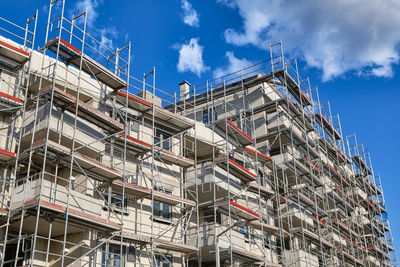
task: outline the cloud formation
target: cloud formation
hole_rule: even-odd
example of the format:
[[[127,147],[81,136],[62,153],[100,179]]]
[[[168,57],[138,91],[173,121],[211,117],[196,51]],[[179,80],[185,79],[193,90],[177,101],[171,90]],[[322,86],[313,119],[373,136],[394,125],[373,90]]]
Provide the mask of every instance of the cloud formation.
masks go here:
[[[243,27],[239,29],[228,28],[224,34],[226,42],[239,46],[251,45],[264,49],[268,49],[269,44],[279,40],[283,41],[284,49],[294,56],[302,58],[310,66],[323,70],[323,80],[328,80],[350,71],[355,71],[364,75],[370,75],[384,77],[389,77],[393,76],[392,65],[399,62],[398,45],[400,41],[400,2],[396,0],[326,0],[314,1],[310,0],[302,1],[278,0],[252,0],[250,5],[248,0],[216,0],[232,8],[237,8],[243,20]]]
[[[82,0],[84,1],[80,1],[76,2],[74,9],[75,15],[77,15],[87,10],[87,25],[90,27],[92,27],[98,16],[98,11],[97,13],[96,9],[100,4],[101,3],[97,0]]]
[[[191,4],[186,0],[181,0],[181,7],[183,11],[183,19],[184,23],[192,27],[199,27],[199,20],[198,15],[196,11]]]
[[[178,72],[191,72],[195,74],[200,77],[202,73],[203,73],[209,70],[209,67],[204,64],[203,57],[203,51],[204,47],[199,44],[199,38],[191,38],[189,42],[187,43],[175,45],[174,48],[179,50],[179,60],[177,66]]]
[[[213,75],[214,79],[221,77],[225,75],[233,73],[242,69],[250,66],[254,64],[253,63],[243,58],[241,59],[236,58],[233,52],[231,51],[227,51],[225,55],[228,60],[228,65],[225,67],[220,67],[214,70]]]

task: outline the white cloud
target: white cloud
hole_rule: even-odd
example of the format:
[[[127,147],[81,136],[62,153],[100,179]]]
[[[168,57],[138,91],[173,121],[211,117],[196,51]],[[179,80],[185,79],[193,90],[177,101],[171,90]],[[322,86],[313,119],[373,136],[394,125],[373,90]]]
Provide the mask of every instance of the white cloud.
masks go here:
[[[194,27],[198,27],[199,25],[199,20],[198,15],[196,11],[192,6],[187,0],[181,0],[181,7],[183,11],[183,19],[184,23],[190,26]]]
[[[199,44],[199,38],[191,38],[189,43],[175,45],[174,48],[179,50],[179,60],[177,66],[177,70],[180,72],[184,72],[188,71],[194,73],[200,77],[201,74],[209,70],[209,67],[204,64],[203,57],[203,51],[204,47]]]
[[[389,77],[393,76],[392,65],[399,62],[399,54],[396,48],[400,40],[400,33],[399,29],[400,21],[400,2],[396,0],[326,0],[314,1],[310,0],[302,1],[278,0],[253,0],[250,5],[248,0],[217,0],[217,2],[224,3],[229,7],[238,8],[244,24],[242,29],[227,29],[224,34],[226,42],[239,46],[248,45],[253,45],[263,49],[268,49],[269,44],[278,40],[282,40],[285,48],[291,55],[304,59],[309,66],[318,68],[323,71],[323,80],[328,80],[353,70],[362,74]]]
[[[103,45],[107,47],[109,49],[114,50],[116,49],[114,43],[113,44],[113,39],[117,38],[118,34],[117,30],[113,27],[108,27],[110,28],[103,28],[98,30],[97,33],[99,36],[100,37],[99,42]],[[106,49],[100,46],[99,47],[101,50]]]
[[[228,64],[227,66],[222,68],[220,67],[214,70],[213,75],[214,78],[218,78],[228,74],[230,74],[234,72],[239,71],[244,68],[251,66],[253,63],[243,58],[244,59],[239,59],[235,57],[234,53],[231,51],[227,51],[225,55],[226,56],[228,60]]]
[[[98,16],[98,12],[96,10],[100,3],[98,0],[82,0],[84,1],[79,1],[75,4],[74,11],[75,14],[73,15],[77,15],[87,10],[87,24],[90,28],[91,27],[95,24],[94,23]]]

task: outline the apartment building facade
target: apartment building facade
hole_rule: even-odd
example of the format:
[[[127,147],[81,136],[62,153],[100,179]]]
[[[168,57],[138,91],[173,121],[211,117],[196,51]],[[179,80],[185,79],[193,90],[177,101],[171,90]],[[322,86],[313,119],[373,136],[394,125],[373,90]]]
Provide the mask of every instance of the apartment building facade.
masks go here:
[[[0,38],[1,165],[0,248],[1,266],[397,266],[393,242],[379,178],[374,173],[369,156],[354,136],[342,136],[339,120],[330,114],[330,107],[319,103],[318,90],[311,90],[308,81],[301,80],[295,66],[284,57],[279,43],[270,46],[271,57],[261,63],[199,86],[192,86],[187,82],[180,83],[179,96],[159,90],[155,84],[155,68],[140,79],[130,76],[131,43],[114,51],[100,43],[86,31],[86,12],[71,18],[64,17],[65,1],[59,0],[50,3],[46,35],[42,50],[34,50],[37,13],[22,27],[2,18],[6,32]]]

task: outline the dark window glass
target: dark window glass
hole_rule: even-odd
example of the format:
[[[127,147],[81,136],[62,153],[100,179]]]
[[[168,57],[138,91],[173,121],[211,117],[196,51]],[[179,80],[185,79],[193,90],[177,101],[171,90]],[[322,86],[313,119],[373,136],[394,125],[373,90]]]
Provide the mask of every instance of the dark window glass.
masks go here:
[[[208,110],[209,109],[205,108],[203,110],[203,122],[204,124],[208,124],[209,122],[209,115]]]
[[[172,219],[172,209],[170,205],[163,203],[157,202],[159,201],[154,201],[153,204],[153,214],[156,218],[157,217],[169,220]]]

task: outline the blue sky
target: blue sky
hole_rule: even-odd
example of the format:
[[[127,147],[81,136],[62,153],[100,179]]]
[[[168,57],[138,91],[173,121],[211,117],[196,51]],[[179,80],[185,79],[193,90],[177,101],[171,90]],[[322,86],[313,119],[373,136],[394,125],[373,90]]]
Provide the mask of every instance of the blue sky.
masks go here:
[[[75,1],[67,0],[67,15],[77,14],[87,8],[89,12],[88,31],[98,39],[102,39],[111,47],[121,47],[129,41],[133,43],[131,73],[138,78],[156,66],[156,86],[168,92],[177,91],[179,82],[186,80],[193,84],[198,84],[219,74],[242,67],[251,62],[258,62],[268,58],[268,44],[283,40],[286,55],[298,60],[302,77],[310,77],[312,87],[318,87],[322,104],[330,100],[333,113],[339,113],[344,135],[357,134],[358,141],[363,143],[371,154],[375,172],[381,176],[396,248],[400,249],[400,208],[397,204],[400,185],[397,168],[400,145],[398,134],[400,130],[399,121],[400,76],[399,55],[400,31],[400,2],[393,0],[362,0],[334,1],[305,1],[267,0],[167,0],[130,1],[126,0],[95,0]],[[38,8],[39,16],[36,46],[43,47],[48,1],[12,1],[0,0],[1,5],[0,16],[22,25]]]

